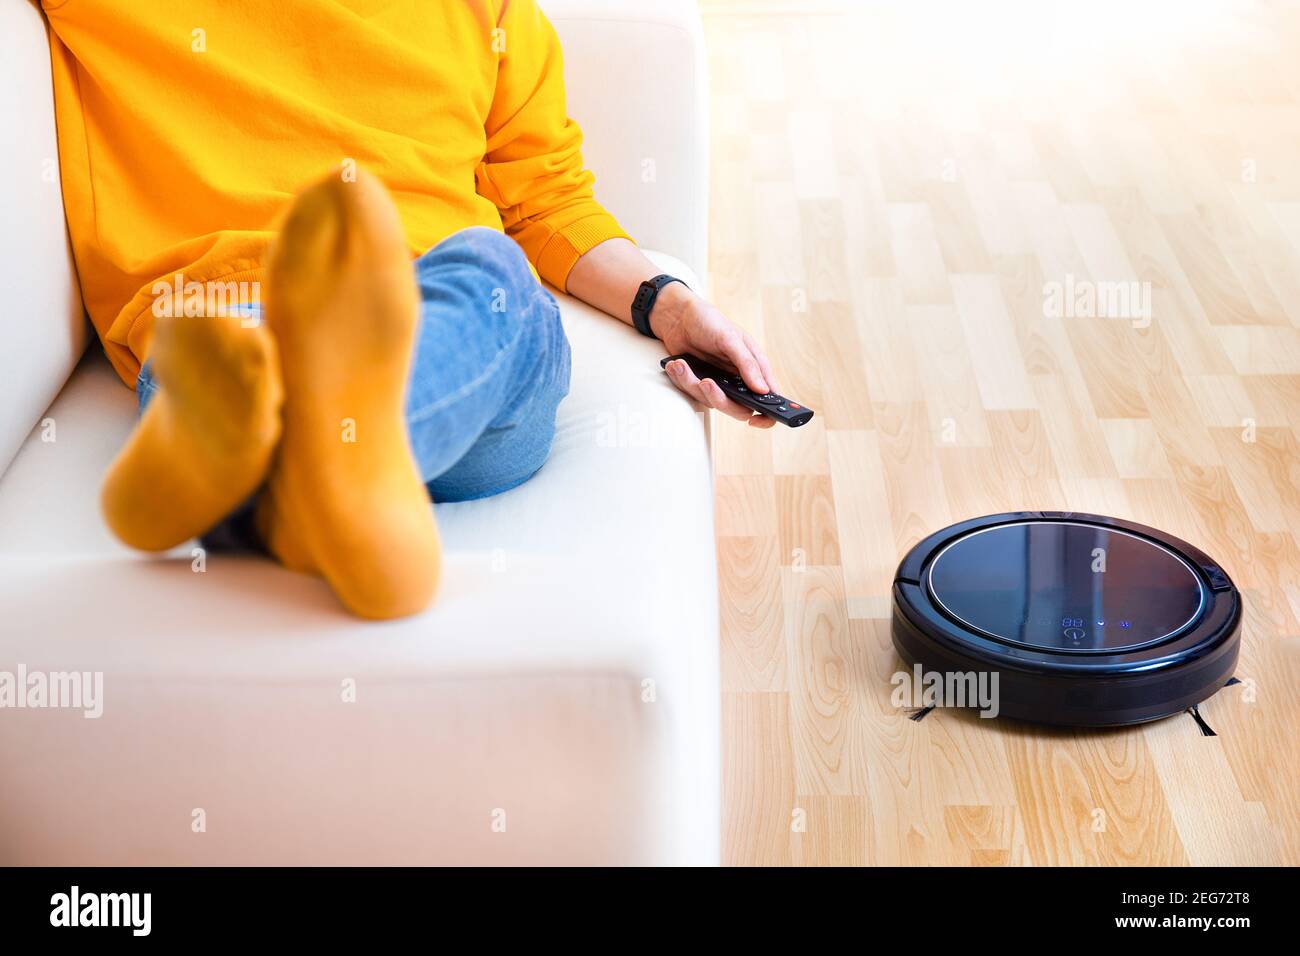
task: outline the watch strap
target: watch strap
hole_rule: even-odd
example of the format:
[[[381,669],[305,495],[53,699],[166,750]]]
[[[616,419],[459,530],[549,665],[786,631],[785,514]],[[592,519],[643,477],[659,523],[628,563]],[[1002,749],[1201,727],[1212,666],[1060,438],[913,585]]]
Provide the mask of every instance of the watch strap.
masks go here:
[[[631,307],[631,313],[634,327],[644,336],[656,338],[650,324],[650,316],[659,293],[664,287],[674,282],[680,282],[690,288],[683,280],[668,274],[661,274],[653,278],[642,282],[638,288]]]

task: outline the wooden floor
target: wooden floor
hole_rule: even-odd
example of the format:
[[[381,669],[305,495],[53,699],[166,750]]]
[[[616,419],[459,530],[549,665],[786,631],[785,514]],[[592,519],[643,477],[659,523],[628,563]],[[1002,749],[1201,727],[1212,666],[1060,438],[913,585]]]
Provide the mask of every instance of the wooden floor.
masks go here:
[[[784,390],[819,411],[807,429],[760,431],[716,423],[718,545],[723,601],[724,861],[740,864],[1300,864],[1300,122],[1300,15],[1295,4],[1180,4],[1165,24],[1133,3],[906,4],[703,0],[712,78],[712,279],[718,305],[766,342]],[[903,667],[888,638],[889,589],[898,558],[926,533],[968,516],[1037,508],[1107,513],[1162,527],[1218,556],[1246,596],[1240,679],[1201,707],[1214,738],[1184,714],[1128,731],[1051,731],[942,709],[916,723],[890,703],[890,677]],[[1136,282],[1137,298],[1097,318],[1079,293]],[[1054,314],[1051,283],[1069,284],[1075,314]]]

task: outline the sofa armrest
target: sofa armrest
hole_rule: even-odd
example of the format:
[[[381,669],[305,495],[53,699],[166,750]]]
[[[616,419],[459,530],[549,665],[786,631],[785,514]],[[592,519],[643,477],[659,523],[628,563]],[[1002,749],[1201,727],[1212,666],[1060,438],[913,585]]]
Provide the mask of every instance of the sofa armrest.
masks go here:
[[[596,196],[616,217],[640,245],[669,253],[686,262],[701,277],[707,276],[708,182],[708,95],[702,23],[694,0],[541,0],[541,6],[559,35],[563,49],[569,113],[584,130],[584,161],[596,176]]]

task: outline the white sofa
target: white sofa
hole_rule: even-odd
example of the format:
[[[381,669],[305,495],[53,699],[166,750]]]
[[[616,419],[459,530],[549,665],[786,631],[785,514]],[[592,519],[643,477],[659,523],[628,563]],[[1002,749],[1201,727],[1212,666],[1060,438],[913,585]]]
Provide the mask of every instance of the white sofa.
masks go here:
[[[709,441],[705,418],[672,390],[658,369],[659,345],[565,297],[560,299],[574,354],[574,378],[550,461],[531,482],[498,498],[437,508],[447,554],[440,598],[423,616],[381,625],[346,617],[322,583],[261,560],[211,554],[198,572],[189,545],[160,560],[131,553],[111,539],[96,509],[100,477],[134,422],[134,402],[87,336],[52,168],[56,152],[44,24],[31,0],[6,0],[0,8],[0,501],[0,673],[102,672],[103,717],[88,720],[79,710],[5,707],[0,716],[0,864],[716,863],[719,852],[719,645]],[[705,268],[707,187],[703,53],[698,13],[687,0],[543,0],[564,42],[571,114],[584,126],[599,196],[665,268],[697,284]]]

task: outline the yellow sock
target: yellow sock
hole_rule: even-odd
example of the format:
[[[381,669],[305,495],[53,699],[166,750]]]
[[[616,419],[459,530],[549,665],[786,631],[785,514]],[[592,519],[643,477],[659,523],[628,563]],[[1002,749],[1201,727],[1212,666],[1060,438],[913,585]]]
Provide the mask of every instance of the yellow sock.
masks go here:
[[[432,507],[410,450],[404,413],[404,397],[418,321],[418,295],[396,208],[378,180],[362,173],[351,183],[332,176],[299,195],[270,254],[264,300],[266,321],[278,343],[285,390],[282,439],[256,514],[257,528],[273,554],[288,567],[322,575],[348,610],[367,618],[392,618],[416,613],[431,601],[440,572],[440,546]]]
[[[165,551],[207,531],[254,492],[267,473],[280,430],[281,383],[274,340],[264,327],[245,327],[239,316],[173,317],[158,319],[150,352],[154,374],[161,387],[110,468],[101,491],[101,506],[109,527],[124,543],[141,550]]]

